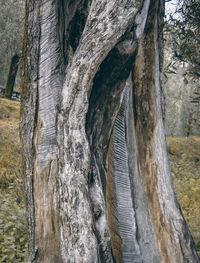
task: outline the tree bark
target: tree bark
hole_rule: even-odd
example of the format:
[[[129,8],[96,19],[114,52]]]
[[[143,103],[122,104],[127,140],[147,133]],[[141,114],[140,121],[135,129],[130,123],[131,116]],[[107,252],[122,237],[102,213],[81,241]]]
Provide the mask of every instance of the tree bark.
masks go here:
[[[27,262],[61,262],[65,263],[76,262],[92,263],[97,262],[160,262],[199,262],[194,245],[175,195],[169,170],[162,116],[160,75],[162,60],[162,20],[165,3],[161,0],[130,1],[110,0],[93,0],[65,1],[59,0],[37,1],[29,0],[26,4],[26,11],[22,71],[21,123],[20,130],[24,156],[24,168],[26,179],[27,209],[29,228],[29,254]]]
[[[20,55],[16,54],[12,57],[10,65],[9,72],[6,85],[5,93],[5,97],[9,99],[11,99],[14,87],[16,77],[19,63],[19,56]]]

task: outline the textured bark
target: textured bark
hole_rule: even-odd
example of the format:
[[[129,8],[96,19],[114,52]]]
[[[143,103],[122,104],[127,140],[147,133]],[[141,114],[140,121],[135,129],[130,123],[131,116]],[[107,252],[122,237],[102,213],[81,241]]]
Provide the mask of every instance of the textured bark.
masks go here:
[[[9,99],[11,99],[14,87],[15,81],[15,80],[17,73],[19,62],[19,54],[18,56],[17,54],[12,57],[10,65],[9,72],[6,85],[5,93],[5,97]]]
[[[193,243],[175,196],[168,165],[167,155],[161,108],[160,79],[161,62],[163,1],[158,0],[130,1],[83,0],[75,1],[49,0],[31,1],[26,2],[26,16],[23,54],[22,77],[21,134],[24,152],[24,165],[26,177],[27,207],[29,230],[29,256],[27,262],[83,262],[87,263],[102,262],[199,262]]]

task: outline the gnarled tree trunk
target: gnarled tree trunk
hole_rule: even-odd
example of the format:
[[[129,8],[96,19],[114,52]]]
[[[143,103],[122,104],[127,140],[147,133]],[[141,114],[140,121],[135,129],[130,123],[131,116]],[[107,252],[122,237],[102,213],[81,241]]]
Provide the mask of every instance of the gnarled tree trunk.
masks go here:
[[[56,262],[83,262],[88,263],[105,262],[153,262],[199,262],[196,252],[174,192],[168,164],[165,137],[162,119],[160,77],[161,64],[163,0],[130,1],[112,0],[83,0],[69,1],[57,0],[37,1],[29,0],[26,4],[26,15],[23,54],[22,75],[21,136],[24,152],[24,163],[26,178],[27,206],[29,229],[29,256],[27,262],[51,263]]]

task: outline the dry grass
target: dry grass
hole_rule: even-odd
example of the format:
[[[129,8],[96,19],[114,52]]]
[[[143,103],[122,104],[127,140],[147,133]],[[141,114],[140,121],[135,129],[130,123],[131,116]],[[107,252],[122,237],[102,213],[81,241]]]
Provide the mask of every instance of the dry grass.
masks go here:
[[[22,162],[19,139],[19,102],[16,102],[5,99],[0,99],[0,262],[24,262],[27,251],[27,229],[25,209],[25,205],[24,186],[22,172]]]
[[[0,99],[0,185],[1,189],[6,187],[16,178],[22,179],[22,161],[20,149],[19,136],[19,102],[16,102],[4,99]]]
[[[19,124],[19,102],[16,102],[4,99],[0,99],[0,262],[24,262],[27,249],[27,234],[24,195],[24,188],[23,181],[20,149],[18,128]],[[200,252],[200,138],[191,137],[189,138],[167,138],[169,158],[171,170],[177,195],[187,222],[199,252]]]
[[[199,254],[200,254],[200,138],[192,137],[186,138],[167,138],[168,148],[168,153],[171,170],[172,175],[177,196],[179,201],[182,208],[183,213],[193,237]]]
[[[200,138],[195,137],[179,138],[174,138],[168,137],[170,138],[167,138],[168,149],[168,153],[173,156],[174,156],[175,160],[177,158],[179,159],[182,154],[186,154],[188,159],[188,160],[195,161],[195,162],[197,165],[197,167],[199,167],[200,155]]]

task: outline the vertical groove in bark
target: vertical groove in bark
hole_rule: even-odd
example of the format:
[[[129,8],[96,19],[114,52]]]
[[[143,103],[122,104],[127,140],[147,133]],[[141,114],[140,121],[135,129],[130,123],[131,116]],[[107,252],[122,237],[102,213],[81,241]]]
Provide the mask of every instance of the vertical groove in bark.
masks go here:
[[[191,249],[192,245],[192,241],[187,229],[183,218],[178,208],[177,201],[174,195],[167,158],[167,154],[164,135],[164,130],[162,120],[161,105],[160,82],[159,75],[160,69],[159,58],[158,35],[158,11],[162,2],[153,0],[151,3],[147,24],[144,34],[139,44],[138,52],[134,66],[134,73],[133,77],[134,87],[134,96],[136,115],[136,137],[138,153],[137,154],[139,174],[143,182],[148,208],[158,244],[159,252],[161,258],[160,262],[199,262],[196,255],[194,248]],[[183,239],[183,235],[188,238]]]
[[[111,250],[111,246],[110,233],[109,228],[107,224],[106,210],[104,197],[103,193],[102,188],[100,173],[96,160],[96,158],[94,154],[92,154],[91,159],[91,172],[89,175],[88,181],[89,185],[89,194],[91,205],[93,215],[94,229],[93,229],[97,239],[98,245],[98,261],[101,262],[113,262],[113,260]]]
[[[87,5],[87,1],[74,1],[72,5],[59,0],[57,1],[26,1],[26,15],[24,39],[23,50],[22,77],[21,124],[21,139],[23,143],[25,164],[26,183],[28,216],[29,226],[29,253],[28,262],[61,262],[61,257],[59,245],[59,241],[60,237],[59,233],[58,210],[58,192],[56,180],[57,174],[57,167],[56,124],[56,105],[59,92],[63,83],[65,65],[70,59],[71,54],[66,53],[65,44],[70,42],[70,36],[72,32],[77,44],[81,35],[81,31],[71,32],[69,23],[75,21],[74,16],[78,7],[81,11],[83,5]],[[58,20],[59,12],[63,12],[62,18]],[[57,7],[63,2],[62,11]],[[65,17],[65,13],[70,14],[70,19]],[[86,17],[85,17],[81,21],[83,27]],[[59,36],[57,32],[61,32]]]
[[[135,46],[130,53],[124,54],[120,54],[118,48],[113,49],[101,65],[99,71],[96,75],[93,84],[89,102],[89,108],[87,113],[86,130],[88,139],[90,143],[90,150],[94,157],[91,163],[91,169],[96,171],[96,175],[98,173],[99,177],[94,187],[93,178],[95,173],[93,171],[89,180],[93,182],[89,185],[90,197],[92,205],[98,207],[98,206],[102,207],[101,211],[102,215],[99,216],[98,220],[94,220],[100,248],[101,262],[111,262],[111,261],[108,251],[111,250],[110,237],[104,236],[102,229],[102,218],[104,218],[106,214],[105,201],[103,201],[103,206],[101,205],[102,201],[94,195],[100,192],[103,199],[105,198],[106,186],[106,175],[107,171],[106,158],[108,148],[108,144],[113,124],[120,104],[121,94],[131,67],[135,50]],[[101,250],[102,244],[107,244],[107,249],[103,248]],[[121,68],[124,67],[124,71],[121,75]],[[110,104],[110,99],[114,100],[112,104]],[[107,224],[105,224],[105,229],[107,232]],[[122,45],[122,41],[120,45]]]
[[[86,129],[88,140],[90,143],[91,151],[95,154],[100,172],[101,180],[103,191],[105,197],[106,187],[106,174],[104,171],[106,167],[106,159],[108,148],[108,144],[114,122],[118,111],[120,106],[121,95],[127,78],[131,69],[134,58],[135,51],[136,47],[135,42],[132,48],[129,53],[121,54],[118,46],[112,49],[106,58],[102,63],[99,68],[99,70],[95,76],[90,96],[86,122]],[[124,45],[122,44],[128,40],[123,40],[119,45]],[[129,40],[130,47],[132,40]]]
[[[114,124],[111,140],[110,151],[113,152],[109,155],[112,160],[108,160],[108,185],[106,202],[107,202],[109,208],[108,213],[110,218],[109,223],[112,230],[112,245],[114,252],[116,262],[141,262],[140,250],[136,238],[136,223],[132,197],[130,176],[129,171],[127,140],[127,133],[126,124],[129,105],[129,96],[131,85],[130,77],[126,83],[123,94],[122,103]],[[112,187],[112,189],[108,188]]]
[[[99,70],[95,76],[89,102],[89,109],[87,115],[87,122],[86,128],[88,139],[90,143],[91,151],[96,155],[96,162],[101,175],[101,180],[102,186],[106,200],[110,199],[115,200],[115,188],[108,169],[107,182],[106,181],[107,165],[106,161],[109,141],[113,125],[119,108],[121,93],[124,87],[126,80],[128,77],[135,55],[134,55],[137,49],[137,37],[140,38],[143,32],[146,21],[146,18],[148,13],[149,1],[145,1],[140,13],[137,14],[136,19],[137,20],[135,28],[129,28],[122,38],[121,42],[112,50],[100,66]],[[113,252],[116,260],[116,257],[120,261],[122,251],[120,249],[121,238],[117,230],[117,223],[109,226],[114,246]],[[109,221],[115,221],[116,223],[114,208],[108,201],[106,201],[107,211],[107,217]],[[111,159],[112,159],[112,153],[108,152]],[[108,157],[108,164],[111,165]]]
[[[65,66],[72,61],[73,53],[74,53],[79,43],[82,33],[84,29],[88,14],[90,8],[91,0],[87,0],[69,1],[59,0],[58,3],[58,29],[59,35],[60,47],[62,51],[62,59],[64,63]]]
[[[75,1],[53,0],[31,1],[26,2],[26,18],[22,78],[21,137],[24,151],[29,229],[29,255],[28,262],[39,262],[43,263],[64,262],[68,263],[77,262],[89,263],[136,262],[152,263],[169,262],[199,262],[192,246],[192,242],[175,198],[169,173],[160,107],[159,59],[159,49],[160,41],[157,30],[160,32],[158,21],[164,0],[132,0],[128,1],[114,0],[81,0]],[[133,69],[132,79],[127,79]],[[66,80],[63,86],[64,78],[66,68]],[[57,96],[63,85],[60,97]]]
[[[133,80],[134,81],[136,110],[136,135],[138,147],[138,157],[137,155],[139,173],[144,181],[144,188],[147,199],[148,208],[150,212],[152,222],[158,243],[161,257],[165,257],[163,262],[170,262],[168,253],[166,252],[167,248],[167,244],[163,244],[164,240],[159,240],[159,238],[163,238],[165,229],[163,230],[162,235],[158,235],[158,228],[164,224],[162,212],[160,214],[159,196],[158,198],[156,189],[157,181],[157,165],[152,158],[153,149],[152,144],[153,135],[156,123],[156,111],[154,99],[156,95],[154,88],[155,86],[155,76],[156,72],[155,65],[155,50],[154,41],[158,41],[154,37],[156,13],[156,2],[152,0],[151,4],[146,28],[143,36],[139,43],[138,53],[136,57]],[[159,260],[159,255],[157,261]]]
[[[145,194],[144,185],[140,174],[138,168],[138,147],[136,138],[135,121],[134,116],[136,116],[135,111],[133,96],[133,91],[131,87],[130,94],[130,99],[128,108],[127,119],[126,133],[127,143],[128,156],[129,174],[131,186],[132,200],[135,213],[136,235],[136,239],[140,249],[141,262],[152,263],[160,263],[161,261],[160,256],[158,250],[157,239],[155,235],[151,218],[150,213],[148,209],[148,200]]]
[[[117,219],[117,214],[116,193],[116,189],[112,172],[113,162],[113,142],[111,137],[109,144],[109,147],[107,155],[108,168],[106,178],[106,194],[105,198],[106,202],[107,216],[108,224],[111,236],[112,247],[113,255],[115,259],[116,262],[121,262],[122,258],[122,253],[121,248],[122,244],[122,240],[119,234],[119,223]]]
[[[89,208],[90,202],[88,198],[88,190],[87,179],[90,172],[90,151],[85,131],[85,118],[88,108],[88,96],[91,90],[92,82],[96,73],[98,68],[109,52],[115,45],[133,22],[141,3],[134,1],[127,2],[115,1],[94,1],[92,2],[85,28],[78,46],[71,62],[67,70],[66,80],[62,94],[62,105],[58,120],[59,124],[59,141],[60,151],[59,156],[63,156],[60,160],[60,173],[59,177],[60,181],[61,211],[62,250],[64,259],[70,254],[70,260],[75,261],[81,257],[83,262],[97,262],[97,240],[92,230],[93,220],[91,209]],[[76,225],[78,226],[82,234],[71,232],[70,225]],[[104,222],[103,229],[107,229],[107,222]],[[66,222],[66,218],[71,221],[69,226]],[[72,242],[75,236],[76,243]],[[77,210],[79,210],[79,215],[77,218]],[[105,236],[105,242],[109,242],[109,238],[107,241]],[[84,215],[87,210],[87,217]]]
[[[39,56],[37,64],[38,66],[38,73],[36,81],[37,83],[37,95],[34,140],[34,167],[33,182],[34,196],[35,218],[34,232],[35,236],[35,247],[37,247],[37,256],[34,260],[34,262],[61,262],[59,243],[58,201],[56,186],[57,163],[56,158],[56,132],[55,128],[56,108],[56,104],[59,90],[61,87],[62,79],[59,71],[60,57],[59,45],[57,39],[58,39],[56,31],[57,21],[57,12],[55,4],[53,1],[40,1],[39,7],[39,16],[37,21],[40,33],[39,38]]]

